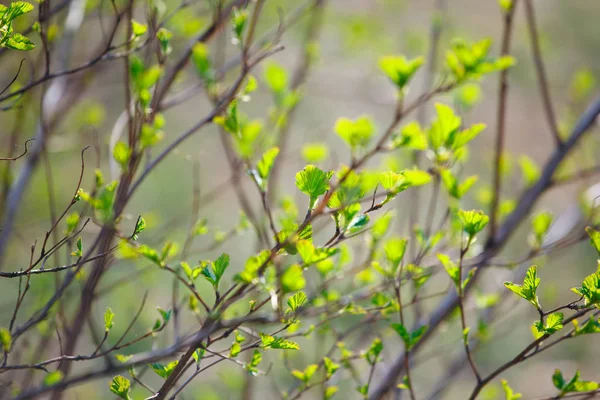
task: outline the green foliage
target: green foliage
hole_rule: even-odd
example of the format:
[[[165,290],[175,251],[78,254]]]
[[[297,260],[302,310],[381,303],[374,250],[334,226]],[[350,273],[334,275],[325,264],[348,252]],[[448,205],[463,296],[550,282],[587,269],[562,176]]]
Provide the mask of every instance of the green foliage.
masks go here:
[[[391,268],[391,275],[394,276],[400,264],[404,257],[408,241],[408,239],[404,238],[398,238],[392,237],[385,242],[384,249],[385,255],[388,262]]]
[[[260,332],[261,344],[262,349],[280,349],[295,350],[299,350],[300,348],[297,343],[286,339],[261,333]]]
[[[258,271],[264,264],[266,267],[266,263],[270,256],[270,252],[266,249],[257,255],[251,256],[246,262],[244,270],[235,276],[235,280],[245,283],[251,283],[258,278]]]
[[[156,320],[154,325],[152,329],[153,332],[157,332],[161,330],[166,326],[170,319],[172,312],[172,310],[163,310],[162,308],[158,307],[157,306],[157,311],[158,311],[161,317],[161,318]]]
[[[249,172],[263,191],[267,191],[267,185],[270,174],[276,158],[279,153],[279,147],[273,147],[265,152],[262,157],[257,164],[256,169],[249,171]]]
[[[10,351],[12,344],[12,338],[11,334],[9,330],[5,328],[0,328],[0,344],[1,344],[4,351],[5,352],[6,352]]]
[[[537,332],[544,334],[550,335],[562,329],[563,327],[563,319],[564,317],[562,313],[553,313],[547,317],[545,325],[543,325],[541,321],[536,321],[534,324]]]
[[[475,124],[461,131],[462,119],[454,113],[451,107],[439,103],[435,104],[436,112],[436,117],[427,132],[427,138],[429,147],[435,154],[437,163],[444,165],[457,159],[461,158],[466,146],[486,128],[485,124]]]
[[[34,9],[33,5],[24,1],[18,1],[16,2],[11,2],[8,7],[0,4],[0,47],[3,47],[15,50],[28,51],[35,48],[35,44],[22,34],[13,31],[13,21],[20,16],[30,12]]]
[[[585,230],[588,235],[590,239],[590,242],[595,249],[597,250],[599,255],[600,255],[600,231],[598,231],[592,227],[588,225],[585,229]]]
[[[412,170],[406,170],[398,172],[388,171],[382,172],[379,176],[379,181],[382,187],[388,191],[385,199],[379,204],[382,206],[394,199],[397,194],[411,187],[421,186],[427,184],[432,180],[431,176],[428,172],[416,169]]]
[[[408,350],[415,346],[426,332],[429,326],[423,325],[421,326],[414,331],[410,333],[407,329],[403,324],[399,323],[394,323],[390,326],[399,334]]]
[[[307,366],[304,370],[305,371],[294,370],[291,372],[294,377],[299,380],[307,384],[310,380],[319,367],[317,364],[312,364]]]
[[[111,308],[107,308],[105,312],[104,317],[105,331],[108,332],[111,330],[114,325],[114,315],[115,315]]]
[[[552,381],[554,385],[560,392],[558,397],[563,397],[566,393],[581,392],[585,392],[597,390],[600,386],[598,383],[590,381],[584,381],[580,380],[580,372],[581,371],[577,370],[574,376],[567,382],[564,378],[561,371],[558,369],[556,369],[552,377]]]
[[[178,364],[178,360],[176,360],[164,365],[166,364],[158,363],[151,363],[150,366],[151,368],[156,374],[164,379],[167,379],[172,373]]]
[[[231,18],[231,22],[233,27],[233,31],[235,43],[242,43],[243,39],[243,35],[245,28],[247,24],[248,16],[248,11],[244,9],[241,10],[237,8],[234,8]]]
[[[537,289],[540,283],[540,278],[537,277],[537,266],[533,264],[528,270],[525,277],[522,285],[515,284],[510,282],[505,282],[503,285],[517,295],[523,298],[528,301],[536,307],[536,309],[541,309],[538,298],[537,293]]]
[[[426,132],[424,132],[418,122],[414,121],[406,125],[397,133],[392,136],[392,148],[405,148],[415,150],[426,150],[428,145]]]
[[[600,333],[600,321],[593,317],[589,317],[586,321],[581,327],[577,319],[573,319],[572,323],[574,327],[574,331],[573,335],[576,336],[595,333]]]
[[[57,384],[63,380],[63,373],[59,370],[57,370],[47,374],[44,378],[43,382],[44,386],[52,386]]]
[[[354,120],[347,118],[339,118],[336,122],[334,130],[338,136],[339,136],[353,149],[366,147],[375,133],[375,125],[369,116],[362,116]]]
[[[502,379],[501,382],[505,395],[505,400],[517,400],[522,398],[522,395],[519,393],[515,393],[506,380]]]
[[[466,178],[461,184],[458,180],[452,173],[450,170],[445,169],[441,171],[441,177],[445,187],[451,197],[458,199],[461,199],[470,189],[477,181],[478,177],[475,175]]]
[[[302,148],[302,155],[305,161],[309,163],[318,163],[328,158],[329,152],[327,145],[323,143],[307,143]]]
[[[132,19],[131,22],[132,29],[132,33],[134,37],[139,37],[144,35],[147,31],[147,25],[145,24],[140,23],[135,20]]]
[[[480,232],[483,230],[489,221],[489,217],[484,213],[480,210],[472,210],[468,211],[464,210],[458,210],[457,214],[462,226],[463,231],[468,234],[469,242]]]
[[[519,164],[524,182],[528,187],[531,186],[537,182],[540,176],[541,172],[539,166],[530,158],[524,155],[519,158]]]
[[[203,82],[209,90],[211,90],[216,81],[216,74],[212,66],[211,59],[210,61],[208,47],[203,43],[196,43],[192,49],[192,61],[195,67],[196,72],[198,76]]]
[[[600,265],[599,269],[594,273],[587,276],[583,281],[581,287],[572,288],[571,290],[584,298],[584,302],[585,306],[593,305],[598,308],[600,308]]]
[[[226,270],[229,265],[230,257],[228,254],[223,253],[213,262],[209,262],[201,269],[201,273],[204,278],[212,285],[215,291],[218,291],[219,284]],[[190,273],[188,268],[182,266],[191,281],[195,278],[193,269]]]
[[[132,56],[130,59],[130,75],[134,93],[141,105],[145,107],[149,105],[152,98],[151,88],[157,83],[162,73],[162,67],[158,65],[150,66],[151,67],[146,66],[142,60],[136,56]]]
[[[370,365],[374,365],[377,363],[379,356],[383,350],[384,346],[382,341],[378,338],[375,338],[371,344],[371,345],[368,350],[364,353],[364,357]]]
[[[287,301],[287,303],[289,307],[289,311],[292,313],[297,313],[295,312],[306,304],[308,300],[305,293],[300,291],[291,296]]]
[[[286,269],[283,273],[281,277],[281,285],[284,292],[288,293],[303,289],[306,285],[306,281],[304,277],[303,270],[301,266],[297,264],[293,264]]]
[[[262,355],[259,350],[254,350],[252,358],[249,364],[246,365],[246,368],[251,375],[255,376],[259,373],[257,368],[260,363],[262,360]]]
[[[408,83],[423,63],[424,61],[423,57],[419,57],[408,61],[404,56],[385,56],[380,59],[379,64],[381,69],[392,82],[396,85],[398,89],[403,89]]]
[[[171,41],[173,35],[172,32],[163,27],[158,30],[156,34],[156,39],[157,37],[160,47],[160,49],[163,55],[168,55],[171,53],[172,49],[171,44],[170,45]]]
[[[340,365],[334,362],[329,358],[324,356],[323,360],[323,364],[326,372],[326,378],[330,378],[340,367]]]
[[[324,260],[336,254],[340,250],[336,248],[317,248],[313,245],[311,241],[302,239],[297,241],[296,248],[306,266],[314,264]]]
[[[115,376],[112,380],[110,384],[110,391],[119,397],[124,400],[129,400],[131,399],[129,395],[130,387],[130,381],[122,376]]]
[[[542,245],[545,237],[553,221],[553,215],[548,212],[542,212],[533,217],[532,223],[532,233],[530,239],[531,244],[534,249],[539,249]]]
[[[266,67],[264,75],[267,87],[276,95],[282,95],[288,87],[289,83],[289,78],[288,73],[285,68],[278,64],[273,62],[269,62]]]
[[[498,0],[498,3],[503,11],[506,12],[507,12],[511,11],[514,6],[514,0]]]
[[[76,257],[82,257],[83,255],[82,239],[83,238],[79,237],[76,242],[76,251],[75,249],[72,253],[71,251],[71,256]]]
[[[446,54],[446,66],[459,84],[467,80],[477,79],[484,75],[489,73],[506,69],[514,65],[515,61],[513,57],[509,56],[505,56],[495,59],[489,58],[489,50],[492,43],[490,39],[486,39],[470,44],[460,39],[455,39],[452,43],[451,49]]]
[[[318,197],[326,193],[329,189],[329,181],[333,175],[334,171],[325,172],[313,165],[307,165],[303,170],[297,173],[295,178],[297,187],[300,191],[309,196],[309,209],[313,209],[315,207]]]

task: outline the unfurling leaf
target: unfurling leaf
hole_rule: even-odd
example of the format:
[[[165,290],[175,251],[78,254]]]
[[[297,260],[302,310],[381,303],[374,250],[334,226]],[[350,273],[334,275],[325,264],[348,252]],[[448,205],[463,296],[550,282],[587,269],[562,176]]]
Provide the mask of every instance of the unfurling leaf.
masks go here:
[[[510,282],[505,282],[504,286],[519,296],[525,299],[535,306],[537,309],[541,309],[538,298],[536,292],[540,282],[540,278],[537,277],[537,266],[533,265],[528,270],[525,277],[522,285],[515,284]]]

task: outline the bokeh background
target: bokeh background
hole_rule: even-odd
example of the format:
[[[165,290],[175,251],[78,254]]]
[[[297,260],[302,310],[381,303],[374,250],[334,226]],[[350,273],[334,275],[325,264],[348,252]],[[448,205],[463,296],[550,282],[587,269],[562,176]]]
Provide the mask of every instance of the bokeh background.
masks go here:
[[[316,64],[311,69],[283,157],[280,174],[281,192],[293,195],[301,205],[304,200],[295,188],[293,176],[305,163],[301,156],[302,145],[308,142],[329,143],[330,157],[322,165],[331,169],[348,160],[348,149],[332,130],[337,118],[371,115],[382,130],[393,114],[394,96],[392,87],[376,66],[379,57],[386,54],[427,55],[431,25],[436,19],[441,26],[440,57],[455,36],[471,40],[494,38],[493,53],[498,54],[502,20],[497,0],[448,0],[441,11],[434,0],[328,0]],[[207,218],[210,233],[194,240],[190,259],[213,259],[223,251],[230,252],[233,268],[240,268],[257,247],[251,230],[235,235],[217,246],[214,239],[236,227],[239,217],[239,206],[228,180],[231,174],[215,127],[208,127],[197,133],[166,160],[142,186],[126,210],[130,226],[141,213],[149,224],[141,242],[160,247],[167,238],[182,243],[190,224],[194,184],[199,185],[202,200],[200,215]],[[3,268],[14,271],[27,262],[32,241],[43,236],[50,218],[47,197],[50,181],[58,205],[68,203],[80,172],[80,150],[98,140],[102,152],[99,162],[92,150],[87,153],[88,172],[85,177],[88,186],[93,183],[92,168],[97,162],[106,176],[110,175],[108,137],[124,106],[122,74],[109,67],[98,67],[83,95],[58,124],[49,143],[49,176],[43,167],[38,168],[22,202]],[[541,43],[554,108],[564,135],[596,92],[596,81],[600,75],[599,28],[600,3],[596,0],[535,0]],[[524,186],[517,162],[523,154],[542,165],[554,148],[549,127],[543,115],[522,4],[517,7],[512,52],[518,62],[510,73],[506,149],[510,155],[504,182],[503,199],[514,199]],[[598,337],[592,335],[565,343],[502,375],[527,399],[552,395],[551,374],[558,367],[569,377],[579,368],[586,379],[600,380]],[[491,179],[498,78],[494,75],[466,89],[435,99],[459,107],[466,123],[485,122],[489,127],[474,141],[467,168],[481,177],[465,204],[483,208]],[[171,281],[142,261],[116,260],[111,265],[111,274],[102,282],[100,292],[105,292],[95,310],[100,319],[105,306],[110,306],[117,312],[115,329],[123,329],[137,308],[144,291],[151,290],[151,304],[169,307]],[[541,267],[541,303],[550,308],[576,299],[569,290],[596,269],[595,250],[584,242],[535,260]],[[497,320],[491,325],[491,339],[480,346],[475,357],[482,371],[489,371],[515,354],[531,340],[530,324],[538,315],[526,302],[510,299],[499,309]],[[461,348],[461,331],[451,323],[415,359],[414,381],[419,397],[424,397]],[[185,399],[239,399],[247,383],[246,372],[235,365],[225,363],[197,379]],[[211,110],[210,104],[202,93],[166,112],[166,144]],[[11,130],[18,129],[19,143],[34,135],[39,111],[35,107],[24,110],[25,118],[18,119],[16,110],[0,113],[0,144],[5,151]],[[271,356],[270,377],[253,378],[253,398],[280,398],[276,390],[287,390],[294,380],[282,366],[283,360]],[[594,177],[550,191],[537,207],[559,215],[579,200],[581,192],[597,182]],[[176,33],[175,52],[186,43],[185,39],[210,22],[200,3],[177,14],[167,27]],[[301,21],[283,34],[284,51],[273,57],[276,62],[293,69],[302,53],[301,44],[305,21]],[[70,64],[74,66],[88,59],[90,46],[99,39],[97,18],[91,18],[76,37]],[[259,36],[277,24],[278,9],[288,16],[301,4],[295,0],[267,0],[259,26]],[[596,165],[599,129],[589,132],[566,167]],[[28,316],[54,289],[53,277],[39,275],[32,283],[32,295],[22,313]],[[250,117],[266,119],[274,101],[262,86],[242,108]],[[499,256],[508,261],[519,260],[527,251],[527,222]],[[285,361],[299,367],[312,361],[313,354],[332,342],[332,338],[322,342],[301,341],[304,350]],[[499,290],[503,281],[512,279],[513,270],[493,267],[485,277],[481,290],[489,293]],[[470,371],[464,368],[444,398],[461,400],[474,384]],[[74,388],[69,398],[107,398],[106,381]],[[12,310],[17,289],[14,281],[0,280],[0,310]],[[0,82],[9,82],[23,55],[12,54],[1,59]],[[372,166],[389,165],[399,169],[413,165],[408,152],[379,158]],[[238,50],[227,40],[213,42],[213,51],[220,49],[226,58],[233,57]],[[400,197],[392,203],[400,221],[408,217],[408,197]],[[340,381],[340,398],[359,398],[350,379]],[[480,396],[488,399],[503,398],[498,381]],[[414,79],[409,98],[421,93],[423,72]],[[78,288],[74,288],[65,307],[75,308]],[[91,0],[87,7],[90,14],[107,5]],[[176,86],[180,90],[193,78],[190,69]],[[368,347],[370,337],[353,337],[358,347]],[[401,347],[398,339],[395,348],[386,346],[385,355],[390,359]],[[149,327],[156,317],[151,309],[142,318]],[[0,326],[7,324],[10,314],[0,312]],[[98,228],[89,227],[83,237],[93,237]],[[132,352],[150,349],[148,342],[135,347]],[[406,223],[397,223],[394,229],[404,233]],[[180,3],[164,0],[168,10]],[[352,323],[351,317],[338,321],[341,326]],[[169,343],[163,338],[157,338],[153,346]],[[241,179],[253,194],[250,179]],[[60,40],[61,26],[58,18],[56,36]],[[262,66],[254,74],[262,82]],[[193,165],[199,165],[199,177],[193,174]],[[360,255],[360,240],[356,240],[356,255]],[[434,102],[426,106],[430,116]],[[11,173],[20,171],[18,161]],[[19,81],[27,80],[27,69]],[[258,196],[252,198],[258,210]]]

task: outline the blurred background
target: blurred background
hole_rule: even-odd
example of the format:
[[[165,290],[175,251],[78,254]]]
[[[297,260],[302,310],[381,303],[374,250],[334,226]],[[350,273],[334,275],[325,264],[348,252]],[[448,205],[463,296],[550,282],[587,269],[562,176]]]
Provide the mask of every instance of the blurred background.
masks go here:
[[[441,79],[441,64],[445,50],[456,36],[472,41],[488,37],[494,39],[492,54],[498,54],[503,19],[496,0],[327,0],[323,29],[318,40],[318,58],[308,74],[302,101],[292,124],[279,175],[280,193],[291,194],[303,210],[305,200],[295,187],[293,175],[305,165],[301,150],[305,143],[325,142],[331,151],[321,167],[331,169],[349,161],[348,149],[332,129],[337,118],[371,115],[381,132],[393,115],[394,90],[377,66],[378,58],[387,54],[427,55],[432,24],[439,24],[441,33],[435,82]],[[125,211],[130,227],[141,213],[149,224],[140,241],[160,248],[168,238],[182,244],[189,229],[195,184],[200,188],[200,216],[207,219],[208,233],[195,239],[189,256],[190,260],[213,259],[226,250],[232,257],[232,275],[256,250],[257,242],[252,230],[231,234],[238,224],[240,206],[229,182],[231,173],[215,127],[209,125],[186,142],[145,181]],[[87,150],[84,187],[91,187],[96,164],[109,178],[109,136],[124,107],[122,72],[107,64],[95,68],[75,105],[59,119],[48,145],[48,157],[36,171],[21,204],[4,262],[4,270],[15,271],[27,263],[32,242],[43,237],[49,222],[48,189],[53,191],[58,206],[69,203],[79,175],[81,148],[90,145],[101,149],[99,156],[93,149]],[[581,113],[596,93],[600,73],[599,28],[600,2],[596,0],[546,0],[534,2],[551,97],[562,134],[566,136]],[[555,148],[543,112],[522,5],[517,6],[512,48],[517,64],[510,72],[503,201],[508,212],[525,186],[519,171],[519,160],[525,155],[541,167]],[[489,127],[473,142],[465,173],[481,177],[463,206],[488,209],[497,107],[498,73],[434,100],[426,105],[426,121],[431,116],[435,100],[456,106],[466,124],[484,122]],[[252,390],[256,398],[279,398],[278,392],[293,386],[294,378],[280,366],[288,362],[298,368],[309,363],[334,340],[314,341],[299,339],[303,351],[290,355],[290,361],[271,356],[270,377],[253,377],[252,389],[247,389],[247,373],[233,363],[223,365],[200,377],[182,399],[241,399],[243,390]],[[584,379],[600,381],[598,336],[589,335],[556,347],[501,376],[527,399],[553,395],[551,376],[556,367],[569,377],[579,368]],[[111,265],[111,274],[102,281],[99,292],[107,291],[94,311],[100,319],[106,305],[117,311],[115,329],[122,330],[135,312],[144,292],[149,289],[151,304],[169,307],[172,281],[141,260],[116,259]],[[541,303],[549,309],[576,299],[570,290],[596,269],[595,250],[586,241],[534,260],[541,268]],[[481,343],[475,358],[482,371],[490,371],[513,356],[531,341],[530,325],[537,315],[528,303],[511,298],[500,307],[496,321],[489,327],[490,340]],[[414,380],[419,398],[424,398],[461,349],[461,331],[451,323],[414,358]],[[0,148],[6,153],[16,132],[18,154],[25,139],[35,136],[39,106],[0,112]],[[213,109],[201,91],[190,100],[166,111],[165,139],[155,153]],[[86,21],[74,39],[69,65],[74,66],[86,61],[100,37],[100,12],[110,6],[101,0],[87,0]],[[173,16],[166,27],[175,33],[172,45],[176,54],[194,34],[211,22],[206,3],[200,1]],[[598,181],[593,177],[554,189],[544,196],[535,211],[548,210],[557,216],[580,201],[580,193]],[[301,20],[286,31],[281,39],[286,48],[271,60],[293,70],[303,53],[302,42],[307,20]],[[274,101],[262,84],[265,62],[254,73],[260,83],[250,102],[240,107],[252,119],[267,120]],[[597,128],[588,134],[564,165],[565,170],[597,165],[598,132]],[[3,54],[0,80],[2,87],[12,79],[22,58],[27,58],[17,83],[24,84],[30,79],[31,65],[39,54],[37,49],[30,54]],[[302,4],[291,0],[267,0],[259,25],[258,37],[277,25],[279,9],[287,17]],[[23,319],[40,306],[54,290],[53,276],[41,275],[32,281],[31,298],[22,311]],[[498,258],[513,262],[526,255],[529,224],[525,223]],[[514,276],[514,269],[490,268],[481,284],[482,293],[493,293]],[[441,399],[462,399],[474,386],[471,371],[466,367]],[[108,398],[107,383],[102,381],[74,388],[66,398]],[[370,167],[406,168],[414,165],[409,152],[378,157]],[[0,279],[0,309],[12,310],[17,291],[15,281]],[[229,60],[238,52],[228,38],[212,41],[210,50]],[[339,382],[339,398],[360,398],[350,377]],[[392,202],[399,222],[409,218],[406,195]],[[424,74],[422,70],[411,84],[410,99],[422,93]],[[489,399],[504,398],[497,381],[480,396]],[[391,336],[383,355],[391,360],[401,345]],[[178,91],[196,79],[189,68],[174,86]],[[251,181],[242,177],[241,184],[248,188],[255,209],[261,205]],[[6,172],[6,164],[0,165],[4,180],[19,174],[19,160]],[[53,40],[60,41],[65,16],[56,17]],[[354,348],[367,348],[373,338],[354,336]],[[152,306],[141,318],[150,327],[156,317]],[[355,258],[360,255],[361,238],[351,243]],[[163,0],[166,10],[176,9],[179,1]],[[90,225],[82,236],[92,238],[99,230]],[[131,349],[131,353],[150,349],[146,341]],[[10,313],[1,312],[0,326],[7,326]],[[357,320],[352,316],[338,320],[340,327]],[[169,341],[159,336],[151,346],[160,347]],[[393,229],[405,234],[406,223],[397,223]],[[339,290],[361,283],[350,278]],[[144,8],[136,9],[136,19],[144,20]],[[77,297],[63,305],[68,309],[76,307]],[[424,309],[436,306],[435,299]],[[135,278],[135,285],[123,284]],[[133,398],[144,398],[141,391]]]

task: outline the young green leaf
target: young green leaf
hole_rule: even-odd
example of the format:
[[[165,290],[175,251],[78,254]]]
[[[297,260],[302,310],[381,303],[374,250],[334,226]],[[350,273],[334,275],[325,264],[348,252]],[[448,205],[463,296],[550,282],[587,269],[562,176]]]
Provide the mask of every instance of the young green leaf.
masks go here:
[[[324,356],[323,361],[326,373],[326,377],[329,378],[340,368],[340,365],[334,362],[329,358]]]
[[[172,373],[175,368],[178,364],[178,360],[175,360],[165,365],[161,363],[154,363],[150,364],[150,366],[155,373],[164,379],[167,379]]]
[[[259,350],[254,350],[254,352],[251,360],[249,364],[246,365],[246,368],[251,375],[256,376],[258,373],[257,365],[258,366],[262,360],[262,355]]]
[[[542,245],[545,237],[553,221],[553,215],[548,212],[542,212],[533,217],[532,223],[532,228],[531,243],[534,249],[539,249]]]
[[[588,225],[585,229],[586,232],[590,238],[590,242],[597,251],[600,256],[600,231],[598,231],[592,227]]]
[[[130,390],[130,381],[122,376],[115,376],[112,380],[110,384],[110,391],[119,397],[124,400],[130,400],[129,392]]]
[[[442,254],[438,254],[437,256],[446,271],[455,285],[457,289],[461,281],[461,277],[459,272],[459,268],[451,259],[448,255]]]
[[[524,155],[519,158],[519,165],[521,169],[522,176],[525,184],[529,187],[536,183],[540,177],[541,173],[539,166],[530,158]]]
[[[574,326],[574,336],[577,336],[585,334],[600,333],[600,321],[593,317],[589,317],[584,324],[580,327],[577,319],[574,319],[572,322]]]
[[[59,370],[56,370],[46,375],[43,381],[44,386],[52,386],[62,381],[63,377],[63,373]]]
[[[458,217],[462,225],[463,230],[467,233],[469,237],[469,241],[476,235],[484,229],[488,222],[489,218],[483,211],[477,210],[472,210],[468,211],[462,210],[458,210]]]
[[[535,306],[537,309],[541,309],[538,298],[536,292],[540,282],[540,278],[537,277],[537,266],[533,264],[528,270],[524,279],[523,285],[520,285],[509,282],[505,282],[504,286],[519,296],[525,299]]]
[[[556,369],[552,377],[552,381],[554,385],[561,392],[557,398],[562,398],[565,394],[569,393],[578,392],[587,392],[594,391],[600,388],[600,384],[596,382],[588,381],[584,381],[580,380],[580,372],[581,371],[577,370],[574,376],[567,383],[565,380],[560,370]]]
[[[310,200],[309,207],[311,210],[315,207],[318,197],[326,193],[329,189],[329,181],[333,175],[334,171],[325,172],[313,165],[307,165],[303,170],[298,172],[295,177],[296,181],[296,185],[300,191],[309,196]]]
[[[408,61],[404,56],[385,56],[380,59],[379,64],[380,68],[393,83],[400,89],[404,88],[424,62],[424,57],[419,57]]]
[[[306,284],[306,281],[303,274],[303,270],[301,266],[297,264],[293,264],[284,271],[281,277],[281,283],[284,293],[288,293],[300,290],[304,288]]]
[[[300,308],[306,304],[308,300],[307,299],[306,294],[301,291],[296,293],[288,299],[287,303],[291,312],[294,313]]]
[[[384,246],[384,250],[386,258],[389,262],[391,266],[392,272],[395,273],[400,263],[404,257],[408,241],[408,239],[404,238],[391,238],[386,241]]]
[[[372,120],[366,116],[362,116],[355,120],[352,120],[348,118],[339,118],[336,122],[334,130],[352,149],[359,147],[364,147],[368,145],[372,137],[375,133],[375,126]]]
[[[563,313],[553,313],[547,317],[545,325],[539,320],[534,323],[536,330],[541,333],[550,335],[562,329],[563,327],[563,317],[564,319]]]
[[[587,276],[582,283],[581,287],[572,288],[571,290],[584,298],[584,302],[585,306],[593,305],[600,309],[600,269],[594,273]]]
[[[129,159],[131,155],[131,150],[127,144],[119,140],[116,144],[113,150],[113,157],[120,166],[122,170],[126,170]]]
[[[131,21],[132,29],[132,33],[134,37],[139,37],[145,34],[147,30],[147,25],[145,24],[140,23],[132,19]]]
[[[320,162],[324,160],[328,157],[329,153],[328,146],[324,143],[308,143],[302,146],[302,155],[305,160],[309,163],[316,163]]]
[[[506,380],[502,379],[501,382],[505,395],[505,400],[517,400],[522,398],[522,395],[519,393],[515,393]]]
[[[256,171],[253,171],[252,175],[261,189],[265,191],[267,188],[268,179],[270,174],[276,158],[279,153],[279,147],[273,147],[265,152],[260,160],[257,164]]]
[[[76,245],[76,251],[75,249],[72,253],[71,251],[71,256],[76,257],[82,257],[83,253],[82,244],[82,239],[80,236],[77,240]]]
[[[288,73],[282,66],[274,62],[272,62],[267,64],[264,75],[267,87],[275,94],[278,95],[282,94],[287,88],[289,83],[288,82],[289,78]]]
[[[1,344],[4,351],[5,352],[9,352],[11,348],[12,344],[12,338],[11,334],[9,330],[5,328],[0,328],[0,344]]]
[[[107,308],[104,315],[105,329],[106,333],[110,331],[114,324],[113,319],[114,321],[114,315],[115,315],[111,308]]]
[[[267,349],[284,349],[299,350],[300,348],[297,343],[293,342],[289,340],[261,333],[260,332],[261,344],[262,348]]]
[[[132,235],[132,240],[137,240],[138,238],[139,233],[140,233],[146,229],[146,222],[142,216],[138,216],[140,217],[137,219],[133,234]]]

